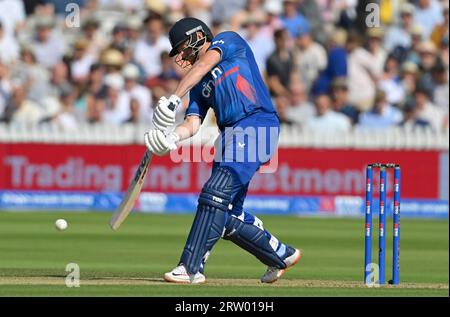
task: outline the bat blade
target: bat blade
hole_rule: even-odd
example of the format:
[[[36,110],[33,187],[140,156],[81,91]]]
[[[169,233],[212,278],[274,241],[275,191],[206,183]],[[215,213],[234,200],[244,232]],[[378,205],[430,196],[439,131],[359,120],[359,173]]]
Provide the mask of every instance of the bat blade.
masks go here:
[[[151,152],[147,150],[144,155],[141,161],[133,179],[127,190],[127,191],[120,205],[111,218],[110,223],[112,230],[116,231],[127,217],[132,210],[135,203],[142,189],[144,182],[146,176],[149,168],[152,156]]]

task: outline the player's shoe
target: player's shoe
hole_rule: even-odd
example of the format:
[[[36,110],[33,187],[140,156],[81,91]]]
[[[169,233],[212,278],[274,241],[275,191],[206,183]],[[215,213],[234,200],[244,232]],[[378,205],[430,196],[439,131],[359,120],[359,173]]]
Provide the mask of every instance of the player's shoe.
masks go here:
[[[195,274],[188,274],[184,265],[180,265],[176,267],[175,267],[172,271],[165,273],[164,278],[165,281],[175,283],[194,284],[198,284],[205,283],[206,279],[204,275],[203,274],[199,272]]]
[[[276,267],[273,267],[269,266],[266,271],[264,275],[262,276],[261,281],[263,283],[272,283],[278,280],[284,273],[287,269],[295,265],[300,259],[302,255],[300,250],[287,246],[287,255],[284,261],[286,265],[286,269],[280,269]]]

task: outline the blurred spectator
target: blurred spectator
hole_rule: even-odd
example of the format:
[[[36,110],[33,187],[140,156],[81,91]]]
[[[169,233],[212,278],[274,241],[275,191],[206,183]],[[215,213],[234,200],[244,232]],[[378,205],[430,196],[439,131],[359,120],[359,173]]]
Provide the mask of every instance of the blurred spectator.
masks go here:
[[[414,99],[410,98],[406,103],[403,108],[404,110],[404,119],[401,124],[403,127],[409,130],[414,130],[417,128],[431,128],[430,124],[429,122],[418,117],[418,110],[417,105]]]
[[[129,64],[133,64],[137,66],[139,70],[140,76],[144,78],[145,76],[145,71],[143,67],[137,62],[134,56],[134,50],[132,46],[130,46],[130,44],[127,40],[127,43],[121,51],[120,51],[123,55],[123,65]]]
[[[103,66],[97,63],[91,65],[88,77],[87,87],[86,88],[86,92],[95,95],[101,92],[104,87],[103,78],[105,74],[105,71]]]
[[[85,0],[84,13],[86,14],[82,15],[83,20],[84,19],[87,17],[88,17],[93,13],[94,13],[103,9],[101,6],[101,0]]]
[[[379,2],[380,6],[380,21],[382,25],[389,25],[393,23],[395,18],[394,5],[395,1],[389,0],[387,1],[381,1]]]
[[[269,90],[273,96],[279,96],[283,95],[288,96],[288,89],[295,75],[294,70],[294,60],[292,51],[288,48],[289,35],[287,30],[282,29],[276,31],[274,35],[275,45],[276,47],[274,52],[268,58],[266,67],[268,79]]]
[[[86,38],[88,45],[87,49],[87,54],[95,58],[99,57],[101,52],[109,45],[102,35],[98,30],[99,26],[99,22],[92,18],[88,18],[82,25],[82,30],[83,32],[82,37]]]
[[[100,62],[105,68],[105,73],[108,74],[119,73],[121,70],[125,62],[124,55],[119,50],[113,49],[108,49],[104,51],[103,51],[100,57]]]
[[[127,37],[128,33],[128,29],[125,23],[120,22],[114,26],[112,32],[112,38],[110,42],[111,42],[109,47],[113,49],[118,49],[116,50],[123,51],[128,45],[128,41]]]
[[[307,121],[305,127],[306,130],[315,132],[316,133],[326,133],[333,134],[338,133],[349,132],[351,127],[350,119],[346,116],[340,113],[338,113],[332,110],[332,102],[330,97],[326,94],[322,94],[315,97],[316,116]]]
[[[213,28],[214,35],[230,29],[239,32],[252,48],[258,65],[265,77],[282,122],[307,126],[319,126],[326,132],[325,123],[332,122],[331,130],[346,130],[346,124],[337,118],[341,115],[357,128],[367,126],[383,129],[399,124],[410,130],[427,124],[436,131],[448,126],[449,98],[448,1],[430,0],[395,0],[379,1],[381,28],[366,28],[368,0],[79,0],[0,0],[0,119],[11,121],[15,112],[18,122],[38,122],[52,121],[64,128],[75,129],[84,123],[134,124],[151,122],[152,106],[160,97],[172,94],[186,70],[177,67],[167,53],[171,48],[167,35],[168,28],[179,19],[189,15],[200,18]],[[67,3],[81,4],[81,28],[68,28],[63,25]],[[316,107],[308,100],[318,95]],[[178,111],[177,120],[183,120],[183,111]],[[182,110],[189,101],[184,97]]]
[[[431,72],[434,66],[439,62],[437,54],[437,49],[432,41],[424,41],[419,45],[418,49],[420,61],[419,64],[419,69],[421,72],[421,77],[419,81],[425,84],[430,85],[431,89],[433,89],[433,81]]]
[[[60,96],[64,94],[68,95],[68,92],[72,92],[72,86],[69,81],[69,73],[68,66],[62,62],[55,65],[54,66],[51,71],[51,77],[48,83],[46,83],[44,92],[45,92],[39,100],[41,104],[45,110],[47,114],[52,114],[56,113],[60,110],[61,106],[60,101]]]
[[[121,75],[116,73],[105,76],[106,96],[105,101],[104,122],[109,124],[118,125],[120,124],[129,118],[129,110],[130,112],[129,103],[130,101],[129,96],[121,93],[124,87],[124,80]]]
[[[68,85],[70,85],[69,80],[69,69],[66,63],[61,62],[53,66],[51,72],[51,76],[50,83],[52,87],[52,91],[48,94],[55,96],[59,96],[61,95],[63,90],[67,88]]]
[[[438,25],[434,28],[430,38],[433,42],[437,48],[438,47],[439,47],[444,37],[449,35],[449,4],[447,3],[443,3],[443,17],[444,19],[442,23]]]
[[[90,66],[88,78],[85,84],[78,86],[77,98],[74,103],[74,111],[80,123],[86,122],[87,118],[88,105],[97,95],[101,94],[101,92],[106,90],[103,82],[104,70],[100,64],[96,63]]]
[[[25,89],[21,82],[15,84],[12,90],[12,96],[9,101],[5,109],[4,114],[2,121],[20,124],[27,124],[29,125],[36,124],[44,117],[44,113],[40,106],[27,98]]]
[[[190,16],[195,17],[201,20],[208,25],[210,25],[212,20],[210,10],[211,12],[211,6],[214,1],[215,0],[184,0],[183,3],[183,12],[185,16]],[[151,1],[153,0],[149,0],[147,1]],[[177,0],[175,0],[176,3]]]
[[[64,38],[56,35],[53,31],[54,27],[54,21],[50,18],[42,17],[37,20],[36,26],[36,34],[30,45],[36,57],[38,63],[46,67],[50,67],[54,65],[61,60],[66,51],[66,48]]]
[[[320,0],[316,0],[316,2],[321,13],[321,14],[324,24],[334,24],[336,20],[336,14],[341,11],[336,8],[336,4],[342,2],[340,1]]]
[[[33,14],[38,9],[46,4],[46,0],[25,0],[27,1],[23,1],[26,15],[28,16]]]
[[[128,124],[132,123],[133,124],[137,124],[145,122],[146,120],[143,119],[141,114],[139,102],[136,98],[131,98],[130,103],[130,117],[122,123]]]
[[[420,44],[418,49],[420,56],[420,63],[419,65],[421,69],[421,71],[428,72],[430,71],[432,67],[436,64],[437,60],[437,49],[435,45],[432,41],[425,41],[421,43]]]
[[[244,39],[247,41],[253,52],[258,66],[262,74],[264,74],[266,69],[266,61],[273,51],[275,47],[273,37],[269,37],[267,33],[262,32],[261,27],[265,20],[258,20],[255,18],[249,18],[241,25],[244,29]]]
[[[224,31],[225,31],[223,25],[220,21],[212,21],[211,28],[211,32],[215,35],[216,35]]]
[[[440,47],[440,53],[439,55],[443,63],[447,69],[447,73],[449,69],[449,38],[448,36],[444,36],[444,37],[442,40]]]
[[[424,39],[428,40],[431,34],[435,27],[443,22],[443,13],[442,6],[440,2],[436,0],[419,0],[414,14],[414,23],[420,25],[422,28],[424,36]]]
[[[401,82],[400,75],[400,69],[399,62],[395,56],[390,54],[386,60],[384,68],[384,73],[378,83],[378,87],[386,93],[387,102],[394,105],[397,105],[403,102],[405,98],[405,92]]]
[[[381,77],[384,71],[386,60],[388,54],[386,50],[383,48],[382,43],[384,34],[384,30],[381,28],[370,28],[367,32],[368,41],[367,45],[367,49],[372,56],[374,61],[374,71],[376,77]]]
[[[171,13],[167,12],[172,8],[175,12],[180,7],[185,3],[177,0],[144,0],[145,2],[145,7],[147,11],[147,18],[153,17],[158,18],[162,18],[166,15]],[[128,0],[120,0],[125,2]],[[173,8],[175,7],[173,6],[178,7],[178,8]]]
[[[51,120],[61,128],[65,130],[75,130],[78,126],[78,121],[76,113],[74,108],[75,94],[73,88],[68,84],[60,93],[59,98],[60,106],[60,110]]]
[[[26,15],[25,14],[25,9],[24,4],[22,0],[2,0],[0,3],[0,21],[3,25],[6,38],[7,37],[14,37],[17,33],[23,26],[25,22]]]
[[[324,22],[317,0],[300,0],[299,3],[298,10],[307,20],[310,27],[310,32],[312,37],[318,42],[322,44],[326,43],[326,35],[324,26]]]
[[[138,107],[139,115],[139,120],[142,121],[150,122],[153,115],[152,104],[152,98],[151,91],[145,87],[139,84],[139,70],[137,66],[132,64],[128,64],[124,66],[122,71],[122,75],[125,81],[124,91],[123,93],[127,95],[126,99],[131,101],[134,100],[133,106],[130,105],[130,110],[134,111],[136,106]]]
[[[152,17],[145,20],[146,31],[143,36],[136,44],[134,55],[135,60],[142,66],[145,71],[147,79],[148,78],[156,76],[161,72],[160,55],[163,51],[171,51],[171,45],[169,39],[164,33],[164,27],[162,19],[158,17]]]
[[[296,38],[300,29],[304,29],[308,27],[309,29],[309,23],[307,19],[296,9],[299,4],[300,0],[283,0],[283,13],[281,17],[282,22],[284,27],[289,33],[292,38]]]
[[[21,58],[17,64],[12,68],[11,73],[12,78],[16,81],[22,82],[26,87],[27,93],[27,97],[33,100],[33,101],[38,102],[44,98],[48,92],[50,76],[50,72],[42,65],[38,63],[35,56],[33,52],[30,48],[25,46],[21,51]]]
[[[280,17],[283,9],[281,2],[278,0],[266,0],[264,4],[264,9],[266,13],[266,19],[265,24],[262,29],[264,33],[268,36],[272,38],[276,30],[283,28],[283,23]]]
[[[221,23],[229,23],[234,15],[239,11],[245,7],[246,0],[215,0],[212,4],[211,10],[212,16],[212,21],[218,21]]]
[[[314,106],[308,99],[308,94],[306,89],[301,83],[297,82],[290,86],[290,97],[288,106],[284,110],[284,117],[286,121],[298,124],[303,126],[312,118],[316,115],[316,110]]]
[[[429,88],[423,85],[418,84],[417,88],[414,95],[416,101],[417,109],[417,117],[426,121],[430,122],[431,125],[434,131],[441,132],[445,126],[445,119],[446,117],[444,111],[432,103],[430,99],[432,93]]]
[[[257,21],[261,23],[266,20],[266,12],[264,11],[262,6],[263,0],[246,0],[245,7],[234,14],[230,21],[230,31],[240,32],[245,26],[249,21]]]
[[[384,91],[379,90],[376,94],[374,104],[371,110],[361,114],[358,126],[358,128],[369,129],[384,129],[395,126],[401,123],[403,119],[403,115],[400,110],[388,103],[385,92]]]
[[[99,0],[103,7],[104,6],[110,6],[108,7],[129,11],[136,11],[142,9],[143,9],[145,0]],[[155,2],[158,0],[154,0]]]
[[[344,46],[347,39],[347,32],[342,29],[336,29],[331,32],[329,36],[328,53],[327,62],[327,66],[320,74],[318,79],[315,83],[311,90],[311,94],[315,96],[321,94],[329,92],[331,87],[331,83],[333,79],[341,77],[347,77],[348,67],[348,55],[346,50]]]
[[[290,107],[290,99],[286,96],[279,96],[274,99],[274,104],[276,108],[280,121],[281,124],[286,124],[291,125],[295,123],[295,122],[290,120],[292,119],[287,116],[287,111]]]
[[[282,2],[278,0],[265,0],[264,5],[264,10],[266,13],[266,19],[265,30],[269,32],[273,35],[274,32],[279,29],[283,29],[284,28],[283,19],[282,21],[283,6]]]
[[[440,108],[445,113],[448,115],[449,111],[449,80],[448,71],[442,63],[438,63],[431,69],[433,81],[435,84],[433,95],[433,99],[436,106]]]
[[[142,19],[138,16],[131,16],[128,21],[127,26],[127,38],[129,43],[128,44],[130,48],[134,49],[141,35],[141,30],[143,26],[143,24]]]
[[[167,51],[163,51],[160,56],[162,68],[160,73],[158,76],[161,80],[165,81],[174,80],[178,81],[181,80],[182,75],[181,74],[184,70],[180,69],[179,67],[175,65],[175,63]]]
[[[346,47],[348,54],[348,77],[349,97],[349,101],[357,106],[360,110],[364,111],[369,109],[373,101],[375,95],[377,76],[376,62],[374,57],[365,49],[361,45],[361,37],[356,33],[350,33],[347,42]]]
[[[100,123],[104,122],[103,118],[104,116],[106,100],[106,95],[102,93],[98,93],[100,94],[93,95],[89,95],[87,99],[86,120],[88,123],[93,124]]]
[[[406,2],[401,5],[400,12],[401,20],[400,25],[396,26],[390,26],[387,31],[386,35],[384,39],[384,46],[387,51],[390,52],[395,48],[399,46],[408,49],[411,45],[411,32],[413,24],[413,16],[415,9],[414,5],[410,3]]]
[[[347,78],[337,78],[333,80],[331,85],[332,91],[331,95],[333,104],[332,105],[332,109],[336,112],[341,113],[347,116],[351,120],[352,126],[358,123],[360,111],[353,105],[349,101],[348,97],[348,93]]]
[[[86,82],[88,78],[89,72],[91,65],[95,63],[95,59],[94,56],[90,55],[87,49],[89,44],[85,38],[80,38],[74,43],[73,47],[74,51],[73,53],[73,57],[70,64],[70,70],[71,78],[73,82],[82,84]]]
[[[0,118],[2,118],[6,105],[9,100],[11,93],[12,89],[8,74],[8,70],[6,66],[0,61]]]
[[[309,91],[312,85],[317,78],[319,74],[327,65],[327,54],[324,48],[319,44],[313,40],[308,25],[304,29],[300,29],[296,40],[295,61],[298,73],[306,89]]]
[[[358,24],[358,13],[361,14],[361,6],[365,6],[369,1],[346,0],[338,1],[338,18],[336,22],[337,26],[346,30],[355,29]],[[362,14],[360,18],[362,20]]]
[[[419,65],[420,61],[419,51],[422,43],[423,33],[422,28],[418,25],[417,25],[412,28],[411,33],[411,45],[406,51],[406,56],[404,60],[413,62]]]
[[[405,96],[412,96],[416,88],[416,84],[418,80],[420,75],[418,67],[415,63],[411,62],[406,62],[402,64],[401,71],[401,84],[405,93]]]
[[[13,63],[18,59],[19,55],[19,47],[14,37],[8,36],[7,36],[1,20],[0,21],[0,63],[3,63],[8,64]]]
[[[161,73],[154,77],[147,79],[145,83],[145,86],[152,90],[153,100],[156,102],[160,97],[171,94],[175,90],[178,83],[181,78],[179,71],[184,71],[175,64],[167,51],[161,53],[160,59],[162,67]]]

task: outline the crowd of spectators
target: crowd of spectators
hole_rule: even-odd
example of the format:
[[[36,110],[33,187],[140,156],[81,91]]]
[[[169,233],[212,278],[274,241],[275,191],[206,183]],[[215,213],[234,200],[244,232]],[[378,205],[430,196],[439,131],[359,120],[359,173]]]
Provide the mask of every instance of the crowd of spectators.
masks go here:
[[[150,126],[154,105],[161,96],[171,94],[184,74],[168,55],[171,47],[167,35],[169,27],[183,16],[195,16],[211,26],[213,33],[229,30],[237,32],[249,42],[283,123],[301,126],[304,130],[338,132],[353,129],[384,129],[395,126],[404,126],[410,129],[421,127],[439,132],[449,128],[449,68],[448,45],[449,10],[448,1],[430,0],[405,1],[400,0],[366,1],[344,0],[66,0],[0,0],[0,122],[30,124],[53,122],[65,129],[76,129],[81,124],[107,123],[117,125],[142,123]],[[378,5],[374,17],[366,6],[371,3]]]

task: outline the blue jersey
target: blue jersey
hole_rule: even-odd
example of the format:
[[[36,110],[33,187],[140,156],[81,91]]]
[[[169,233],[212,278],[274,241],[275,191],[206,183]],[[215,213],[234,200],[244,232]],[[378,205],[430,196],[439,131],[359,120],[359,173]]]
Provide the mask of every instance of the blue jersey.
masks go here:
[[[260,112],[265,113],[276,113],[268,91],[261,76],[251,49],[244,39],[234,32],[222,32],[212,39],[212,43],[208,50],[218,50],[221,55],[221,61],[207,74],[201,80],[190,92],[190,102],[186,112],[186,116],[197,115],[203,120],[209,108],[213,108],[217,119],[218,126],[222,130],[226,127],[232,126],[240,120],[252,114]]]

